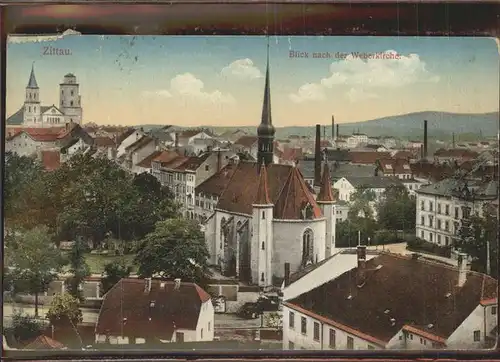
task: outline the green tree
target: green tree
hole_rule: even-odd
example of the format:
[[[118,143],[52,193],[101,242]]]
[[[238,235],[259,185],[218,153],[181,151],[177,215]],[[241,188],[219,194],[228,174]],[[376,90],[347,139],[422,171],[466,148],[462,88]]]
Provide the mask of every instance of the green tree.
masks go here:
[[[110,263],[106,264],[104,268],[104,276],[101,280],[101,286],[103,294],[113,287],[117,282],[123,278],[129,277],[132,270],[132,267],[126,264],[124,260],[118,262]]]
[[[490,267],[489,274],[494,277],[497,277],[498,265],[498,220],[496,216],[496,212],[490,206],[485,206],[482,215],[473,214],[468,218],[462,220],[462,224],[454,241],[454,247],[461,252],[465,253],[471,257],[473,261],[471,267],[476,271],[484,273],[488,272],[487,268],[488,262],[488,245],[489,247],[489,257]]]
[[[80,290],[80,286],[81,286],[84,279],[90,275],[90,269],[85,259],[85,254],[88,248],[85,244],[81,239],[77,239],[74,243],[70,251],[68,256],[71,276],[66,280],[66,284],[68,288],[68,293],[79,300],[83,300],[83,296]]]
[[[19,312],[17,312],[12,315],[12,322],[10,327],[5,328],[5,332],[13,337],[17,343],[28,341],[37,337],[42,333],[43,326],[37,319],[32,316],[23,314]]]
[[[184,280],[197,283],[203,286],[206,282],[210,275],[208,264],[209,253],[206,247],[204,236],[198,224],[192,220],[179,218],[158,222],[155,227],[154,231],[150,233],[142,240],[135,260],[139,268],[139,275],[143,277],[150,277],[154,275],[159,275],[165,278],[180,278]]]
[[[410,196],[405,186],[401,185],[392,185],[386,188],[380,200],[377,204],[377,215],[380,226],[385,229],[394,231],[401,230],[410,230],[414,229],[416,214],[416,199]]]
[[[10,275],[13,287],[15,292],[25,292],[34,294],[35,298],[35,316],[38,316],[38,298],[39,294],[47,290],[50,283],[55,279],[65,263],[63,256],[53,241],[53,236],[47,227],[40,226],[30,230],[23,230],[15,233],[12,237],[11,241],[5,250],[6,254],[6,262],[11,271]]]
[[[358,217],[353,217],[336,224],[336,247],[355,247],[360,240],[363,245],[368,244],[368,238],[370,238],[370,243],[374,243],[376,233],[378,229],[377,223],[374,219]]]
[[[373,212],[372,205],[376,198],[375,193],[371,190],[364,187],[359,187],[350,197],[350,205],[349,209],[348,216],[351,220],[357,217],[362,217],[366,218],[373,219]]]
[[[78,330],[77,325],[83,321],[83,314],[79,307],[79,299],[74,297],[68,293],[55,295],[46,316],[53,327],[63,327],[70,326],[79,338],[80,345],[83,346],[83,342]]]

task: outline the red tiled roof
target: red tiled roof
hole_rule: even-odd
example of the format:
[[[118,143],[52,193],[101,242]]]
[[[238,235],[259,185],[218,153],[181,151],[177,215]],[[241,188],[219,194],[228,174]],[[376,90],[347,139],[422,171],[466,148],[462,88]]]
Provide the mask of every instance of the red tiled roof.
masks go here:
[[[267,176],[266,166],[265,166],[263,162],[260,169],[260,173],[258,183],[257,195],[254,204],[259,205],[267,205],[271,204],[271,202],[269,196]]]
[[[330,172],[329,167],[327,162],[324,163],[324,164],[322,177],[321,182],[320,190],[316,200],[320,202],[322,201],[326,202],[330,202],[335,200],[332,192],[332,185],[330,177]]]
[[[33,127],[32,128],[26,127],[9,127],[6,131],[9,140],[19,135],[24,132],[26,134],[34,140],[40,142],[51,142],[56,141],[63,138],[68,134],[70,130],[65,127],[37,127],[39,128]]]
[[[145,289],[146,283],[145,279],[132,279],[128,278],[121,280],[105,294],[100,311],[95,332],[104,335],[118,335],[122,334],[129,337],[171,339],[173,332],[177,329],[195,330],[196,328],[202,304],[210,300],[208,293],[194,283],[182,282],[179,289],[175,289],[175,282],[169,281],[151,280],[151,289],[148,293]]]
[[[286,161],[294,161],[299,160],[303,158],[303,155],[302,148],[294,148],[286,147],[284,150],[283,154],[282,159]]]
[[[33,341],[26,345],[23,349],[33,350],[44,349],[62,349],[66,347],[61,343],[49,337],[44,335],[39,335],[41,336],[36,337]]]
[[[312,207],[312,218],[321,217],[321,211],[298,169],[290,165],[276,164],[269,164],[267,168],[268,190],[271,201],[274,205],[274,219],[302,219],[301,212],[308,202]],[[220,195],[217,208],[225,211],[252,215],[252,205],[257,197],[259,182],[259,172],[260,166],[254,162],[242,162],[229,168],[224,168],[207,181],[211,187],[206,187],[202,184],[197,188],[197,192],[216,194],[214,190],[215,185],[225,187]]]
[[[52,171],[58,169],[60,166],[60,152],[56,150],[45,150],[41,151],[41,160],[42,164],[47,171]]]
[[[176,167],[174,168],[177,170],[181,171],[186,170],[190,170],[194,171],[198,169],[207,159],[210,155],[210,153],[204,153],[203,155],[197,156],[188,157],[185,162],[182,163]]]
[[[224,167],[217,173],[212,176],[196,187],[196,194],[203,193],[203,194],[220,196],[224,191],[227,187],[231,181],[234,172],[237,170],[238,166],[237,164],[229,164]]]
[[[375,163],[378,159],[385,158],[389,158],[391,153],[387,152],[377,152],[363,151],[361,152],[349,152],[349,154],[350,162],[354,164],[375,164]]]
[[[474,272],[468,272],[465,284],[461,287],[457,286],[459,273],[457,268],[438,263],[411,259],[413,257],[390,254],[382,254],[366,262],[364,283],[359,288],[358,268],[353,269],[332,280],[288,302],[297,306],[382,341],[388,342],[404,326],[410,325],[424,332],[446,339],[455,331],[483,300],[497,297],[497,281],[486,275]],[[336,299],[339,303],[330,303]]]
[[[463,158],[472,159],[476,158],[479,154],[476,152],[466,149],[438,149],[434,154],[435,157],[444,157]]]
[[[236,145],[240,145],[245,147],[250,148],[258,141],[258,137],[257,136],[247,135],[248,136],[243,136],[238,139],[235,143]]]
[[[105,137],[95,137],[94,140],[94,145],[97,147],[112,147],[116,146],[115,142],[113,139],[103,136]]]
[[[169,163],[173,160],[180,156],[176,151],[162,151],[157,157],[153,159],[153,162],[159,162],[162,166]]]
[[[439,181],[453,176],[455,170],[450,165],[429,163],[427,162],[418,162],[416,163],[410,164],[411,170],[414,176],[419,177],[429,178],[435,181]]]
[[[137,166],[144,168],[151,168],[152,161],[162,153],[162,151],[156,151],[151,154],[138,163]]]
[[[375,161],[384,174],[389,175],[408,174],[412,173],[409,161],[405,159],[401,158],[385,158]]]

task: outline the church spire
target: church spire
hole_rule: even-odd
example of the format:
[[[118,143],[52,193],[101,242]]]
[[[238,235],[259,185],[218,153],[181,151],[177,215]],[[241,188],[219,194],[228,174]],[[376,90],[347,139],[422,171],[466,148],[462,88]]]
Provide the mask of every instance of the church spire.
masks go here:
[[[317,197],[317,201],[320,202],[331,202],[335,201],[332,191],[332,187],[329,168],[328,163],[325,158],[325,160],[323,168],[323,172],[321,180],[321,184],[319,193]]]
[[[28,88],[34,89],[38,89],[38,87],[34,71],[34,62],[33,62],[30,76],[29,81],[27,87]]]
[[[274,126],[272,125],[271,104],[270,85],[269,62],[269,35],[267,41],[267,59],[265,80],[265,84],[261,122],[257,130],[258,138],[258,155],[257,160],[259,164],[264,163],[267,165],[272,163],[274,154],[273,150],[275,130]]]

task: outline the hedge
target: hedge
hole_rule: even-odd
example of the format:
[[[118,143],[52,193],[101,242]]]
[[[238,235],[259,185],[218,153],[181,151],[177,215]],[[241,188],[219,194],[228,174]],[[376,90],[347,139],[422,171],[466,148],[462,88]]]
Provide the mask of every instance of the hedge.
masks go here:
[[[407,249],[411,251],[428,253],[443,257],[447,257],[447,258],[451,257],[451,246],[441,246],[437,244],[429,242],[425,240],[416,237],[407,241]]]

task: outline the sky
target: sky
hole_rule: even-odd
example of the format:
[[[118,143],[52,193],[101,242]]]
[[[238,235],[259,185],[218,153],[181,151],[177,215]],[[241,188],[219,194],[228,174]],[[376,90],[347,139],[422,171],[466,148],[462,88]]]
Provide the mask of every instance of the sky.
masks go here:
[[[268,38],[256,36],[88,36],[68,35],[63,37],[36,38],[30,37],[9,37],[7,51],[7,115],[13,114],[22,106],[31,68],[33,63],[43,105],[59,104],[59,85],[66,73],[74,73],[80,86],[84,123],[92,122],[109,125],[170,124],[185,126],[250,126],[259,124],[261,115]],[[424,111],[467,113],[499,112],[499,53],[497,44],[493,38],[403,37],[302,37],[274,36],[269,38],[269,59],[273,124],[278,127],[329,124],[333,114],[337,123],[358,122],[387,116]],[[68,55],[49,55],[48,47],[67,50]],[[291,53],[307,53],[307,57],[292,57]],[[324,58],[314,57],[314,53],[323,53]]]

